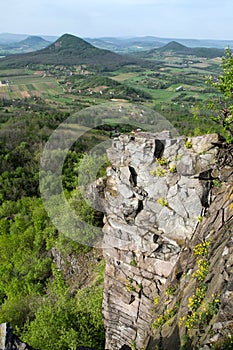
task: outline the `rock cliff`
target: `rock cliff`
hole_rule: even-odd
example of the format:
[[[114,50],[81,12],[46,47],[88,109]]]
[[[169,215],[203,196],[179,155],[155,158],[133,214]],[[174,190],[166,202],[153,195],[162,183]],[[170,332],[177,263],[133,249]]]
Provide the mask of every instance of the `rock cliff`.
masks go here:
[[[17,336],[13,334],[13,330],[12,329],[8,323],[4,323],[0,325],[0,350],[34,350],[30,346],[20,340]]]
[[[182,138],[171,139],[168,133],[156,134],[139,133],[135,135],[121,135],[107,152],[111,165],[107,171],[107,180],[102,194],[105,211],[104,228],[104,255],[106,262],[104,289],[103,313],[106,330],[106,349],[112,350],[127,349],[170,349],[198,349],[202,346],[209,350],[212,342],[222,341],[228,336],[227,327],[232,330],[232,282],[231,278],[232,268],[232,184],[230,180],[232,169],[230,165],[220,169],[216,161],[219,151],[218,135],[207,135],[188,139]]]

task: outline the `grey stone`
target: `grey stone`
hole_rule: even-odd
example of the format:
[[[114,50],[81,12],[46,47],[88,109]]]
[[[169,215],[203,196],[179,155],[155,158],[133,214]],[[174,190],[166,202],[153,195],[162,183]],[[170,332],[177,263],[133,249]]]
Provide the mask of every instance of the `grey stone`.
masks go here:
[[[119,184],[118,183],[117,188],[118,192],[125,198],[131,198],[133,197],[133,193],[132,189],[129,189],[131,188],[127,185],[123,183]]]
[[[214,323],[214,324],[212,328],[214,331],[217,331],[222,329],[223,327],[222,323],[221,322],[218,322]]]
[[[33,350],[32,347],[27,344],[23,342],[13,333],[13,329],[11,328],[9,323],[4,323],[0,325],[0,350]]]
[[[183,155],[182,159],[177,162],[177,172],[182,175],[184,176],[188,176],[193,175],[196,173],[196,157],[192,154],[185,154],[187,155]]]
[[[106,346],[112,350],[118,350],[125,344],[130,345],[132,339],[136,341],[137,348],[141,348],[146,344],[146,340],[150,335],[155,337],[151,332],[152,316],[150,311],[154,311],[152,306],[154,298],[160,294],[161,301],[157,307],[163,309],[165,304],[170,308],[175,307],[171,304],[172,296],[166,296],[165,290],[174,276],[176,284],[180,284],[177,294],[183,304],[181,309],[186,310],[189,297],[194,293],[195,284],[193,273],[196,268],[196,262],[192,252],[194,246],[208,236],[212,236],[218,220],[218,229],[223,226],[223,220],[228,220],[230,213],[230,202],[225,201],[226,209],[220,200],[213,210],[209,209],[212,219],[198,223],[198,216],[203,213],[202,198],[208,194],[205,182],[199,179],[199,174],[214,167],[216,152],[216,147],[211,144],[218,139],[217,134],[190,139],[192,146],[189,150],[184,146],[185,138],[181,136],[174,140],[167,136],[140,133],[132,140],[131,135],[121,135],[108,152],[111,162],[114,166],[114,170],[109,170],[105,192],[105,213],[104,240],[109,247],[104,254],[106,261],[104,299],[103,307],[105,316],[106,338]],[[228,318],[232,309],[232,294],[226,292],[221,299],[224,304],[224,313],[220,311],[215,323]],[[220,284],[227,283],[223,276],[232,272],[230,263],[223,274],[220,269],[215,269],[221,278],[209,278],[209,285],[216,294],[215,286]],[[162,166],[166,173],[162,176],[157,176],[154,172],[158,165],[155,159],[158,155],[167,159],[167,164]],[[170,344],[171,339],[176,339],[175,329],[166,324],[163,330],[167,329],[170,339],[163,339],[163,345]],[[215,253],[217,259],[230,259],[231,251],[225,250],[220,243],[219,254]],[[128,166],[135,168],[136,176],[134,183],[130,179],[131,174]],[[170,172],[169,167],[177,165],[177,173]],[[164,198],[164,206],[157,202],[158,198]],[[206,344],[193,344],[196,349]],[[223,210],[224,212],[216,215],[216,210]],[[177,328],[179,316],[174,321]],[[220,238],[213,237],[212,243]],[[180,335],[185,334],[182,326]],[[194,336],[195,341],[203,338]],[[179,275],[180,283],[176,279]],[[174,304],[176,300],[174,295]]]

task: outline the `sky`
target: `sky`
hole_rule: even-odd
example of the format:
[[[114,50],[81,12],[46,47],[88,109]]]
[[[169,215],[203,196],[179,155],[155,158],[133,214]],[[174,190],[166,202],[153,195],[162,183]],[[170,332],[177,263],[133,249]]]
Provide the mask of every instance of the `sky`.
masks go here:
[[[0,8],[1,12],[0,29],[0,33],[12,33],[36,35],[54,35],[59,36],[65,33],[69,33],[81,37],[102,37],[111,36],[118,37],[147,36],[145,35],[172,38],[217,39],[224,39],[228,40],[233,39],[233,0],[33,0],[8,0],[1,2]]]

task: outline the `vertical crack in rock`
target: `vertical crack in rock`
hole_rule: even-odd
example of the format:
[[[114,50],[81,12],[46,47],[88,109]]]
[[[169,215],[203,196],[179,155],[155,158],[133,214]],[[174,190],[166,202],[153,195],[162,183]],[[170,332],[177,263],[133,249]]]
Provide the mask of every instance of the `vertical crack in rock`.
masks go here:
[[[155,140],[155,144],[154,157],[160,159],[158,158],[162,158],[164,152],[165,146],[163,142],[161,140],[157,139]]]
[[[144,201],[140,200],[138,202],[138,207],[136,211],[136,215],[135,218],[143,209],[143,202]]]
[[[132,304],[135,300],[135,296],[133,295],[131,295],[129,304]]]
[[[132,166],[129,166],[130,176],[129,180],[132,186],[135,187],[137,186],[137,174],[135,170]]]
[[[198,177],[202,182],[203,186],[203,193],[201,198],[201,202],[204,208],[208,208],[210,204],[210,192],[212,185],[212,180],[214,179],[212,175],[212,170],[213,170],[212,168],[208,170],[200,173]]]

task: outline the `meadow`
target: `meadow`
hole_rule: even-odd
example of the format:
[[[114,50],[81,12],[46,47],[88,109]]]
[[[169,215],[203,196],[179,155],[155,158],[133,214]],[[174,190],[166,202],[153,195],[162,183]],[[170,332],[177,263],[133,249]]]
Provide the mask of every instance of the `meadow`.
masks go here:
[[[0,99],[15,99],[28,98],[36,96],[44,97],[48,96],[52,96],[63,93],[63,90],[54,77],[48,76],[43,72],[34,72],[21,69],[13,69],[9,70],[0,70],[0,82],[1,80],[0,89]]]

